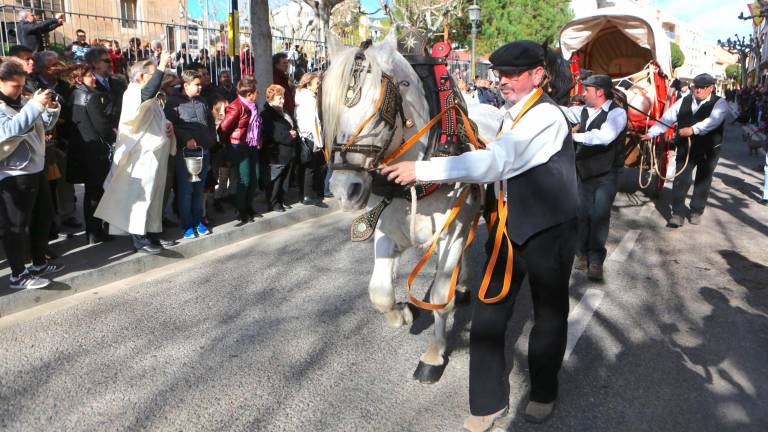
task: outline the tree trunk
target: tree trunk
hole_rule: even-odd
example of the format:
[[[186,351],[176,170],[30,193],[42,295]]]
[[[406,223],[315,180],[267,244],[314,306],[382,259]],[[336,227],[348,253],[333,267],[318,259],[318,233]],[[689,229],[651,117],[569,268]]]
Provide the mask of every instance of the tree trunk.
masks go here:
[[[269,19],[270,14],[269,9],[268,0],[250,0],[251,43],[251,52],[254,53],[254,74],[258,82],[259,96],[257,103],[259,107],[263,105],[267,87],[272,84],[273,80],[272,69],[272,37]]]

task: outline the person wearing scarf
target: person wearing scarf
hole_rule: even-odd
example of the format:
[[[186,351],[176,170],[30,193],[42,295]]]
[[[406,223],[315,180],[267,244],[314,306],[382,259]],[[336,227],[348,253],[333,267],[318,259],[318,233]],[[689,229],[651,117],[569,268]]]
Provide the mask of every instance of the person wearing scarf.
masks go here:
[[[225,143],[229,143],[232,147],[233,163],[238,169],[239,178],[236,195],[236,206],[238,213],[238,227],[261,216],[252,206],[257,183],[257,169],[261,144],[261,128],[262,120],[255,103],[258,97],[257,81],[250,77],[245,77],[237,85],[237,98],[227,106],[224,117],[219,127],[219,132]]]

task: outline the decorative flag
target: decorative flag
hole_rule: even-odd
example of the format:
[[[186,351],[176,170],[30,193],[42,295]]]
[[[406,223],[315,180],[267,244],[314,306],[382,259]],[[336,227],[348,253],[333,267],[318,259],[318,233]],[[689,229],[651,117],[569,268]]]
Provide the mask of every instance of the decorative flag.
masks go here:
[[[759,28],[762,22],[764,17],[760,16],[763,6],[762,2],[766,0],[756,1],[752,3],[747,5],[749,10],[752,17],[754,26]]]

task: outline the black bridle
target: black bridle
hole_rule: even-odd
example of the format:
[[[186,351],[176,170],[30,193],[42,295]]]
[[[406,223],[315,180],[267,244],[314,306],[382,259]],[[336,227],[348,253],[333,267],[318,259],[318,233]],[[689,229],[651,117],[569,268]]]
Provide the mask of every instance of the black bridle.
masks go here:
[[[376,110],[358,126],[356,133],[345,143],[338,143],[335,136],[329,158],[333,170],[363,171],[371,171],[377,168],[382,158],[391,145],[397,130],[397,121],[399,116],[401,125],[405,126],[405,117],[399,87],[392,76],[382,73],[380,96],[376,103]],[[371,73],[371,67],[365,65],[366,58],[365,52],[371,45],[371,40],[364,41],[354,56],[355,61],[351,71],[353,78],[345,92],[344,105],[351,109],[360,102],[365,76]],[[374,129],[383,122],[390,130],[389,136],[384,145],[376,143],[370,144],[357,144],[356,142],[364,130],[370,126]],[[367,166],[348,163],[347,154],[360,154],[373,161]],[[336,152],[340,153],[341,163],[333,163]]]

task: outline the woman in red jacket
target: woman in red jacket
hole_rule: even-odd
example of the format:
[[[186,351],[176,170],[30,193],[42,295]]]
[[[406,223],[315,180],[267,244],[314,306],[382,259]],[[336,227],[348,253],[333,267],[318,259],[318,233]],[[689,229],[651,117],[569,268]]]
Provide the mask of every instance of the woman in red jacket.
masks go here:
[[[224,117],[220,125],[219,130],[224,141],[232,146],[232,155],[233,165],[238,168],[239,174],[236,196],[236,207],[238,212],[239,226],[262,216],[252,208],[252,202],[257,183],[257,169],[261,144],[261,125],[262,121],[255,104],[258,97],[257,80],[246,76],[238,83],[237,88],[238,97],[227,106]]]

